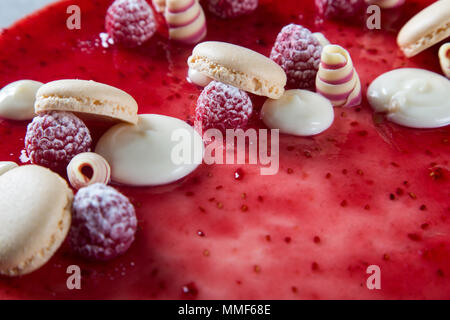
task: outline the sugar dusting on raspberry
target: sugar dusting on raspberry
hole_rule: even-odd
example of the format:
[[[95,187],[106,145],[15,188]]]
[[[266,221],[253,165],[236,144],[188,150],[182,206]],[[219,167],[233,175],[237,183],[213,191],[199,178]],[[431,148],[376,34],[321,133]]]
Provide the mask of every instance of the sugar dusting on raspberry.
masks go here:
[[[221,18],[233,18],[253,12],[258,6],[258,0],[208,0],[208,8],[210,12]]]
[[[148,3],[144,0],[115,0],[108,9],[105,21],[105,27],[107,32],[114,42],[116,42],[128,47],[133,47],[141,45],[152,37],[156,31],[157,26],[153,11]]]
[[[215,81],[213,81],[205,87],[200,96],[197,102],[197,106],[195,112],[195,125],[198,130],[200,128],[204,131],[212,128],[222,130],[244,128],[247,124],[253,110],[253,106],[250,98],[246,92],[230,85]]]
[[[46,167],[59,172],[65,171],[66,167],[72,158],[80,153],[90,151],[92,141],[89,130],[83,122],[72,113],[66,112],[51,111],[51,112],[36,116],[28,126],[25,141],[25,149],[28,157],[32,163]]]
[[[97,183],[79,190],[74,199],[72,211],[72,225],[69,234],[69,243],[72,249],[83,257],[92,260],[99,260],[103,261],[112,259],[126,252],[134,241],[137,228],[137,220],[134,207],[126,197],[113,188],[103,184]]]
[[[270,58],[282,67],[286,73],[288,80],[288,86],[297,89],[314,89],[316,75],[319,67],[322,48],[318,40],[308,29],[296,24],[289,24],[282,29],[277,38],[271,52]]]
[[[328,19],[346,19],[354,17],[358,15],[362,15],[365,7],[367,6],[365,0],[315,0],[316,7],[321,15]]]

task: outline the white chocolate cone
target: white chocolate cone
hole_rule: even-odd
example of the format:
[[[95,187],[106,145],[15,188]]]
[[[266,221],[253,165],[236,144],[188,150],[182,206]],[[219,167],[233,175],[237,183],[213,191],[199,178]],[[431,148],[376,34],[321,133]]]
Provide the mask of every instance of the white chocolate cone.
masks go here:
[[[200,42],[205,37],[207,32],[205,14],[198,0],[166,0],[165,16],[169,31],[169,39],[189,44],[194,44]]]
[[[354,67],[349,53],[343,47],[336,45],[328,45],[323,48],[321,57],[321,61],[316,79],[316,91],[331,101],[334,107],[338,107],[342,106],[349,107],[360,105],[362,99],[361,94],[361,85],[359,77]]]

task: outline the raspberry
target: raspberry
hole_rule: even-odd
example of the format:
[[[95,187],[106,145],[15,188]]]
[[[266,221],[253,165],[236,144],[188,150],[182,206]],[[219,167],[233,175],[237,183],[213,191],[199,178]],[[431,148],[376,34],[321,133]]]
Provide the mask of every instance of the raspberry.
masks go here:
[[[64,172],[68,164],[73,157],[80,153],[89,152],[92,141],[89,130],[81,120],[73,114],[68,112],[62,112],[52,111],[50,112],[36,116],[28,126],[25,141],[25,148],[28,157],[33,164],[37,164],[51,169],[58,172]]]
[[[208,7],[209,11],[219,17],[224,19],[229,18],[233,18],[253,12],[258,6],[258,0],[208,0]]]
[[[288,80],[288,86],[292,88],[301,89],[308,89],[313,90],[315,86],[315,79],[319,67],[322,48],[319,42],[308,29],[299,25],[289,24],[283,28],[278,35],[270,56],[270,58],[282,67],[286,73]]]
[[[316,7],[318,8],[319,12],[323,16],[328,19],[336,18],[341,19],[346,19],[357,16],[358,14],[362,14],[364,9],[366,5],[365,0],[315,0]]]
[[[105,26],[107,32],[114,41],[128,47],[135,47],[141,45],[152,37],[156,31],[156,21],[152,10],[148,3],[144,0],[115,0],[107,11]]]
[[[247,124],[253,110],[252,103],[247,93],[235,87],[215,81],[213,81],[205,87],[198,99],[195,114],[196,128],[201,124],[202,131],[212,128],[218,129],[224,132],[227,129],[233,129],[244,128]]]
[[[126,197],[113,188],[100,183],[97,183],[79,190],[74,199],[72,210],[72,225],[69,234],[69,243],[72,249],[83,257],[92,260],[109,260],[118,256],[126,252],[129,248],[134,240],[137,227],[137,220],[134,207]]]

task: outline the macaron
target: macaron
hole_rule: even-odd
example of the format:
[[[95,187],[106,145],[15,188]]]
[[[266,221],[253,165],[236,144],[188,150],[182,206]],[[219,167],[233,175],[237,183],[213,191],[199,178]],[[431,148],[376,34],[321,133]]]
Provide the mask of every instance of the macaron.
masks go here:
[[[28,165],[13,169],[0,176],[0,274],[7,276],[16,276],[28,274],[43,266],[54,254],[63,242],[69,230],[71,222],[71,211],[73,195],[65,180],[55,173],[43,167],[32,165]]]
[[[188,65],[192,69],[218,81],[228,84],[257,95],[264,96],[274,99],[280,98],[283,94],[287,79],[285,72],[279,65],[265,56],[247,48],[223,42],[208,41],[198,44],[194,49],[192,54],[188,60]]]
[[[441,0],[435,2],[418,13],[407,22],[400,31],[397,37],[397,43],[400,48],[407,57],[412,57],[450,36],[450,0]]]
[[[137,114],[138,106],[134,98],[126,92],[112,86],[92,81],[82,80],[57,80],[44,85],[36,92],[35,113],[40,113],[48,111],[65,111],[77,113],[81,118],[96,119],[106,119],[126,122],[136,124],[138,120]]]

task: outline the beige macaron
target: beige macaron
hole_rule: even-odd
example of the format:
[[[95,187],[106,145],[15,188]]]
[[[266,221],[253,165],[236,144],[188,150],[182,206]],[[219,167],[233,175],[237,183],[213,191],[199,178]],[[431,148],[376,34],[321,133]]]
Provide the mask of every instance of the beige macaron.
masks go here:
[[[73,195],[65,180],[51,171],[43,167],[32,165],[28,165],[13,169],[0,176],[0,275],[17,276],[30,273],[44,265],[53,255],[63,242],[68,232],[71,222],[71,211]]]
[[[81,80],[58,80],[46,84],[41,87],[36,94],[35,109],[35,113],[40,113],[53,110],[73,112],[79,114],[83,118],[95,118],[115,120],[136,124],[138,119],[137,115],[138,109],[137,103],[133,97],[127,93],[115,87],[93,81]]]
[[[450,0],[439,0],[422,10],[407,22],[400,31],[397,38],[397,43],[400,48],[407,57],[412,57],[446,38],[450,36]]]
[[[231,85],[252,93],[274,99],[280,98],[283,94],[287,79],[284,71],[278,64],[261,54],[249,49],[239,46],[223,42],[215,42],[211,41],[198,44],[194,49],[192,54],[187,61],[190,68],[218,81]]]

